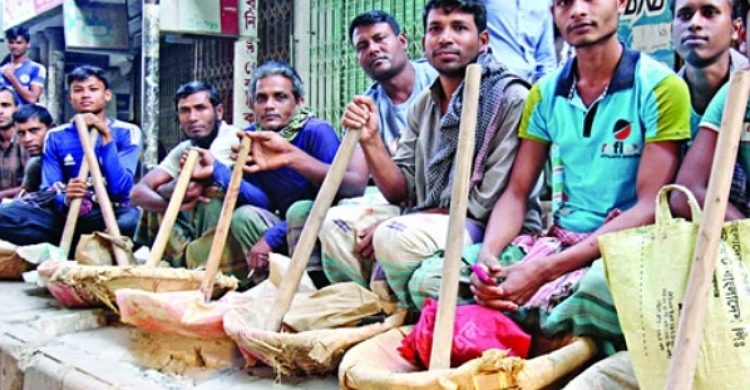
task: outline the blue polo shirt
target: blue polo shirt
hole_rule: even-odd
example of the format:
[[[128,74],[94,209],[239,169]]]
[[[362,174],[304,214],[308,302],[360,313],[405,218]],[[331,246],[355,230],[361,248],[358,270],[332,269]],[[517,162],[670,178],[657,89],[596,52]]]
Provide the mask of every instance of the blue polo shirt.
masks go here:
[[[318,192],[319,187],[291,168],[283,168],[273,171],[267,171],[246,175],[240,185],[238,200],[239,204],[249,204],[275,212],[283,218],[290,206],[294,203],[301,200],[314,200]],[[319,161],[328,164],[332,163],[340,143],[335,131],[329,123],[317,118],[309,118],[305,124],[291,143]],[[274,249],[278,249],[286,243],[287,222],[283,220],[281,223],[271,227],[264,234],[265,241]],[[214,163],[213,178],[225,191],[231,179],[231,169],[217,161]],[[245,130],[249,131],[255,131],[254,124]]]
[[[122,203],[127,203],[133,184],[133,179],[141,149],[142,137],[140,128],[135,125],[110,118],[107,123],[112,134],[112,141],[106,145],[101,145],[101,139],[97,137],[97,143],[94,149],[105,181],[108,194],[113,202]],[[84,157],[83,150],[77,131],[73,123],[68,123],[49,130],[45,136],[44,149],[42,156],[42,189],[46,189],[57,183],[67,184],[71,178],[77,177]],[[60,211],[65,210],[64,200],[65,194],[61,193],[56,196],[55,201]]]
[[[705,112],[700,122],[700,126],[718,132],[720,129],[723,112],[729,89],[729,83],[725,83],[716,94],[707,107]],[[750,127],[750,101],[745,112],[745,117],[739,145],[738,156],[738,160],[742,165],[745,172],[750,172]]]
[[[40,64],[30,60],[31,59],[27,59],[16,67],[14,72],[15,76],[18,80],[26,89],[30,89],[31,85],[34,84],[38,85],[44,88],[46,79],[46,69]],[[0,71],[0,86],[12,87],[10,83]],[[16,99],[20,105],[30,104],[36,102],[27,102],[20,98],[20,95],[16,94]],[[12,62],[5,65],[6,66],[13,66]]]
[[[689,91],[683,80],[668,68],[644,54],[626,49],[604,94],[587,108],[575,89],[576,59],[570,60],[561,68],[540,80],[531,90],[527,99],[519,131],[519,137],[555,146],[562,165],[562,205],[554,214],[555,223],[565,229],[577,232],[592,232],[603,224],[608,214],[615,209],[626,210],[637,202],[636,182],[640,159],[646,142],[679,141],[690,139],[690,108]]]

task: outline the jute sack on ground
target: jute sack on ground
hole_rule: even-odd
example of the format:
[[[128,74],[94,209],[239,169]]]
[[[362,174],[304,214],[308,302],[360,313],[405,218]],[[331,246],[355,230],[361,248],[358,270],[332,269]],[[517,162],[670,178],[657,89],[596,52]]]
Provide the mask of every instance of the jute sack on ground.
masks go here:
[[[258,300],[268,306],[279,294],[274,282],[280,282],[288,267],[291,260],[284,256],[272,253],[269,258],[269,279],[249,290],[241,293],[229,292],[217,301],[205,302],[202,293],[197,290],[159,293],[127,288],[116,291],[117,302],[121,321],[150,332],[167,333],[195,338],[212,339],[228,337],[223,327],[223,316],[230,308],[248,305],[253,305],[253,301]],[[306,279],[301,284],[299,290],[305,292],[312,292],[316,289],[310,280]]]
[[[135,265],[136,261],[132,254],[133,242],[127,237],[114,238],[114,236],[101,232],[94,232],[94,233],[81,235],[75,252],[75,259],[79,264],[90,265],[111,265],[115,264],[112,246],[117,245],[123,248],[128,256],[129,264]]]
[[[527,360],[516,357],[507,357],[506,352],[496,349],[485,351],[482,357],[470,361],[454,369],[423,371],[412,365],[402,357],[397,350],[403,339],[410,331],[412,327],[402,327],[387,331],[355,346],[346,353],[341,362],[338,373],[340,388],[350,390],[355,389],[378,390],[432,390],[436,389],[453,390],[483,390],[518,389],[531,390],[544,388],[581,367],[596,354],[596,345],[589,339],[573,339],[571,343],[547,354]]]
[[[365,317],[376,315],[382,311],[378,296],[353,282],[338,283],[309,294],[298,294],[295,298],[288,313],[284,318],[283,324],[295,332],[356,326],[359,320]]]
[[[224,330],[237,342],[250,367],[260,361],[270,366],[281,376],[323,374],[334,371],[345,351],[355,344],[402,324],[405,312],[397,312],[381,322],[359,327],[355,326],[362,319],[379,313],[381,309],[376,296],[372,293],[355,284],[343,283],[329,286],[314,293],[298,294],[284,321],[286,329],[290,329],[289,325],[298,329],[308,329],[298,333],[264,331],[265,321],[269,315],[273,299],[256,301],[251,305],[230,309],[224,317]]]
[[[201,283],[203,276],[203,271],[193,270],[136,266],[87,266],[68,262],[57,265],[47,283],[47,288],[56,299],[65,305],[72,307],[105,305],[116,311],[115,303],[116,299],[115,294],[117,290],[124,288],[131,288],[155,292],[197,290]],[[214,292],[217,296],[222,295],[227,291],[236,289],[238,282],[234,277],[217,274],[214,280],[215,285]]]
[[[607,277],[638,381],[641,387],[647,389],[663,388],[679,321],[680,310],[691,268],[701,216],[700,207],[687,189],[677,186],[665,186],[657,197],[656,224],[603,235],[599,240]],[[704,336],[700,351],[694,385],[694,389],[750,389],[750,377],[746,374],[750,363],[750,341],[747,336],[750,325],[750,284],[748,277],[750,258],[750,219],[724,223],[717,262],[706,314]],[[674,188],[688,194],[694,222],[673,218],[669,209],[667,193]]]

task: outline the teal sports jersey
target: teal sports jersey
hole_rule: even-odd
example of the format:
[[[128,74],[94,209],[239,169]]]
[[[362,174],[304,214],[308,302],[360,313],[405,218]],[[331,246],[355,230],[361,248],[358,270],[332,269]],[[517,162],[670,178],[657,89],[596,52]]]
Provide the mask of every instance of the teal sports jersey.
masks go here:
[[[729,83],[725,83],[710,102],[700,122],[700,126],[718,132],[720,128],[723,112],[729,89]],[[745,115],[738,153],[738,158],[745,172],[750,172],[750,128],[747,127],[750,125],[750,102],[749,102]]]
[[[690,139],[690,101],[688,87],[681,78],[665,66],[644,54],[625,49],[605,93],[587,108],[575,89],[575,59],[570,60],[561,68],[540,80],[532,89],[527,99],[519,131],[519,137],[556,146],[556,158],[561,166],[562,198],[554,215],[555,223],[565,229],[577,232],[591,232],[603,225],[608,214],[616,209],[623,211],[633,206],[637,202],[636,183],[641,156],[646,143],[661,141],[681,141]]]

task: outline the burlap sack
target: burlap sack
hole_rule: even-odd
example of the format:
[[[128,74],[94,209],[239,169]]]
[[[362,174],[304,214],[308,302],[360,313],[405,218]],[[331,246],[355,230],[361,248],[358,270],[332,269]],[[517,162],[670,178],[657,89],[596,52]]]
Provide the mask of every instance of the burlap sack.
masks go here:
[[[81,235],[74,256],[77,262],[84,265],[115,265],[114,256],[112,246],[117,245],[123,248],[128,256],[128,263],[135,266],[137,263],[132,253],[133,244],[130,238],[122,236],[118,239],[111,235],[101,232],[94,232],[94,233]]]
[[[115,311],[116,291],[123,288],[131,288],[156,292],[197,290],[201,283],[204,271],[180,269],[131,266],[118,267],[114,266],[92,266],[65,263],[55,269],[47,284],[47,288],[56,299],[68,307],[93,306],[106,305]],[[222,295],[227,291],[236,289],[238,282],[234,277],[217,274],[214,280],[214,293],[216,297]]]
[[[517,389],[532,390],[546,387],[582,366],[597,353],[593,341],[586,339],[577,339],[565,346],[548,354],[529,360],[525,360],[515,357],[506,357],[505,351],[497,350],[486,351],[482,357],[470,361],[454,369],[420,371],[401,357],[397,349],[405,335],[410,331],[410,327],[402,327],[385,332],[355,346],[348,351],[341,362],[339,369],[340,388],[350,390],[354,389],[381,390],[486,390]]]
[[[353,282],[347,283],[338,283],[309,294],[298,294],[293,301],[289,311],[284,318],[283,323],[295,332],[356,326],[362,318],[375,315],[383,311],[378,296]]]
[[[116,291],[117,305],[120,311],[121,321],[151,332],[178,334],[187,337],[209,339],[228,337],[223,328],[223,316],[231,308],[254,304],[256,300],[264,303],[259,306],[269,306],[278,295],[278,291],[273,281],[280,282],[290,263],[290,259],[284,256],[274,254],[270,256],[269,279],[249,290],[242,293],[230,292],[217,301],[205,302],[201,293],[197,290],[173,292],[154,292],[127,288]],[[309,293],[315,291],[311,281],[304,280],[299,290]]]
[[[261,329],[270,311],[270,304],[261,304],[257,306],[245,306],[229,310],[224,317],[224,328],[227,333],[238,345],[249,366],[255,365],[256,361],[260,361],[274,369],[276,373],[282,376],[305,375],[323,375],[334,371],[346,351],[354,345],[402,324],[405,316],[405,311],[398,311],[383,322],[359,327],[314,330],[298,333],[271,332]]]

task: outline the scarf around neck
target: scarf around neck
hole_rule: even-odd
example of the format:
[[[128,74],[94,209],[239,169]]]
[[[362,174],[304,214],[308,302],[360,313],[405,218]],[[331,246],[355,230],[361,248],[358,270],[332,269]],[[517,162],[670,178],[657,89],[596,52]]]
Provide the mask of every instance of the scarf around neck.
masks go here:
[[[491,53],[481,53],[476,62],[482,66],[477,123],[475,133],[475,143],[471,179],[472,188],[483,178],[485,161],[489,152],[490,145],[501,125],[503,108],[503,98],[505,87],[512,82],[520,82],[528,86],[524,80],[510,73],[504,65],[494,59]],[[436,207],[447,208],[450,204],[451,189],[454,173],[454,162],[457,148],[460,119],[463,100],[464,79],[450,98],[447,111],[440,120],[438,151],[427,161],[426,187],[427,193],[424,201],[414,208],[418,210]]]
[[[262,128],[256,120],[255,127],[257,131],[274,131],[287,141],[291,142],[294,140],[306,123],[308,119],[314,116],[312,110],[307,107],[302,107],[297,109],[286,126],[279,130],[273,130]]]

